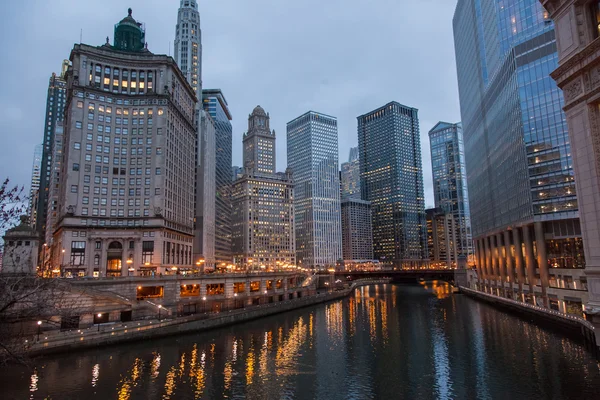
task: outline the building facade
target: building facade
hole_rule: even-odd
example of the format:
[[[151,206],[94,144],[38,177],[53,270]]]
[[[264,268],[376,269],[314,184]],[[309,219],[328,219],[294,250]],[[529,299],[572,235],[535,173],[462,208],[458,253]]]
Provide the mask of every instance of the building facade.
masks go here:
[[[373,232],[374,256],[379,261],[399,268],[406,267],[418,267],[427,263],[427,240],[424,195],[419,129],[418,110],[404,106],[396,102],[390,102],[384,106],[358,117],[358,133],[362,199],[371,202]]]
[[[174,57],[181,71],[190,85],[191,85],[198,99],[202,99],[202,42],[200,22],[200,15],[198,9],[198,5],[196,0],[180,0],[180,5],[178,12],[174,49]]]
[[[600,151],[600,102],[599,98],[600,88],[599,72],[600,67],[600,8],[597,1],[545,0],[541,2],[556,24],[558,55],[558,68],[552,72],[552,76],[564,93],[564,109],[568,125],[575,175],[575,179],[586,263],[585,273],[589,292],[589,300],[584,311],[595,325],[600,325]]]
[[[35,227],[36,226],[37,208],[37,204],[39,196],[40,181],[41,173],[41,166],[43,151],[43,143],[35,146],[34,150],[34,154],[32,166],[32,171],[30,187],[29,200],[29,206],[28,206],[30,217],[30,224]]]
[[[57,124],[63,120],[64,116],[64,109],[66,101],[66,84],[65,75],[69,66],[69,60],[64,60],[62,66],[60,75],[53,73],[49,81],[47,94],[42,156],[41,162],[40,179],[37,202],[36,221],[35,227],[41,236],[45,234],[48,202],[47,194],[49,190],[49,182],[51,173],[52,159],[52,151],[55,131]]]
[[[451,257],[448,266],[457,266],[457,256],[464,256],[471,265],[475,265],[471,228],[470,211],[468,194],[462,126],[461,122],[455,124],[443,122],[439,122],[436,126],[429,131],[435,207],[441,209],[447,214],[451,215],[457,228],[456,246],[456,252],[449,252]]]
[[[275,132],[269,132],[270,116],[258,105],[248,117],[248,129],[243,138],[243,157],[245,164],[244,171],[232,185],[232,244],[234,259],[237,266],[249,270],[259,270],[278,269],[296,264],[296,258],[294,223],[294,183],[289,169],[284,173],[275,173]]]
[[[337,118],[316,112],[310,111],[287,123],[287,152],[288,166],[294,174],[295,190],[295,211],[296,247],[298,263],[307,268],[333,268],[342,258],[342,239],[339,170],[338,169],[338,147]]]
[[[571,150],[561,92],[548,74],[557,67],[556,34],[548,14],[537,0],[521,0],[505,4],[497,0],[459,0],[453,20],[460,101],[464,136],[473,235],[477,254],[481,288],[489,292],[556,309],[580,314],[587,295],[583,289],[587,284],[582,272],[585,265]]]
[[[459,260],[459,253],[460,239],[459,241],[460,228],[457,223],[456,219],[452,213],[447,212],[440,208],[426,209],[429,260],[432,267],[452,268],[456,268]]]
[[[360,167],[358,147],[350,148],[350,155],[348,161],[341,164],[341,201],[352,199],[361,200],[360,173]]]
[[[133,20],[131,8],[128,15],[115,26],[114,43],[96,47],[77,43],[71,53],[67,78],[68,88],[65,111],[63,157],[57,212],[57,224],[54,234],[53,268],[64,276],[114,276],[163,274],[195,269],[192,251],[194,232],[194,151],[196,138],[194,125],[195,93],[171,57],[151,53],[144,44],[145,33],[140,23]]]
[[[224,266],[232,263],[231,232],[231,192],[232,144],[232,135],[233,131],[231,122],[232,118],[225,97],[220,89],[203,90],[203,104],[205,112],[209,114],[214,121],[215,129],[215,145],[216,149],[215,156],[215,239],[215,261],[217,265]]]
[[[371,206],[369,202],[355,199],[349,199],[341,201],[343,255],[344,265],[347,266],[354,264],[359,264],[373,261],[373,244],[372,235]]]

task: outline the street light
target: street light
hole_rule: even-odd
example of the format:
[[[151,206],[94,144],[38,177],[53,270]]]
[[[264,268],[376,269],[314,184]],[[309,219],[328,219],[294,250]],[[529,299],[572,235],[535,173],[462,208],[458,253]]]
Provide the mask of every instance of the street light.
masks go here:
[[[41,330],[41,326],[42,322],[40,319],[39,321],[37,321],[38,328],[37,329],[37,340],[39,343],[39,338]]]
[[[98,332],[100,332],[100,328],[101,322],[99,319],[98,326]],[[97,315],[98,318],[101,318],[102,316],[101,312],[100,314],[99,312]]]
[[[161,313],[162,305],[158,305],[158,319],[160,322],[161,318]]]

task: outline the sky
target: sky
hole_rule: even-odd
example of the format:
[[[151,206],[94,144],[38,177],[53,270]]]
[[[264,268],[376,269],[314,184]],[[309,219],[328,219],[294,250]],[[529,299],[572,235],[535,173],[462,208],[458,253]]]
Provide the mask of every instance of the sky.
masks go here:
[[[233,165],[241,165],[242,135],[247,129],[247,118],[256,105],[261,105],[271,115],[271,126],[277,134],[277,169],[284,171],[286,166],[286,122],[310,110],[338,117],[340,163],[346,161],[351,147],[357,146],[357,117],[394,100],[419,110],[426,206],[433,206],[433,195],[428,131],[439,121],[458,122],[460,118],[452,28],[452,19],[457,0],[233,0],[211,1],[199,0],[203,51],[203,87],[222,89],[233,116]],[[172,54],[179,0],[104,0],[100,2],[69,0],[4,1],[0,24],[0,43],[5,55],[0,61],[0,75],[4,76],[0,99],[0,179],[9,176],[12,182],[29,187],[34,146],[42,142],[48,80],[52,72],[59,72],[62,60],[68,58],[74,43],[81,41],[91,45],[103,45],[109,35],[112,44],[114,24],[127,15],[127,8],[132,7],[134,19],[145,23],[149,51],[159,54]]]

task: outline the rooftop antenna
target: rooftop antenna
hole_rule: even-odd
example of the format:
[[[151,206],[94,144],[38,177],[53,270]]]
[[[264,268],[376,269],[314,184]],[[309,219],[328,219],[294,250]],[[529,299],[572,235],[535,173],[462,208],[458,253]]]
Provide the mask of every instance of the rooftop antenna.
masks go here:
[[[82,31],[83,31],[81,27],[80,32],[80,45],[82,42]]]

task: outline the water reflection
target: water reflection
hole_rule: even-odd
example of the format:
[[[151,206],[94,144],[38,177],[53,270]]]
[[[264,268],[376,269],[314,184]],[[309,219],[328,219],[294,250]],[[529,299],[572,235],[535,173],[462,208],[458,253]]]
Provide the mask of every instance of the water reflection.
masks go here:
[[[551,397],[558,398],[592,398],[600,389],[600,366],[579,344],[459,295],[453,295],[450,286],[443,282],[424,282],[415,286],[382,285],[357,289],[354,295],[344,300],[263,319],[226,329],[44,359],[34,374],[15,368],[0,370],[0,384],[8,398],[41,398],[80,399],[96,394],[97,398],[130,400],[143,399],[282,398],[296,399],[399,398],[437,399],[475,399]]]

